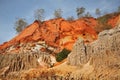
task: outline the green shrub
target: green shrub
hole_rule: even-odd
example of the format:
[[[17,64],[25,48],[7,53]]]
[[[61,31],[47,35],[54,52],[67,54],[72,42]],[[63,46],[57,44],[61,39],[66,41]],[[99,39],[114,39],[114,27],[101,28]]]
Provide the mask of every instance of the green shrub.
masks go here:
[[[117,16],[120,14],[120,12],[112,12],[114,13],[106,14],[103,16],[97,18],[98,22],[104,24],[106,24],[110,18]]]
[[[98,33],[104,30],[107,30],[112,28],[112,26],[108,24],[108,20],[113,17],[119,14],[117,13],[110,13],[112,14],[107,14],[101,17],[97,18],[98,22],[98,24],[95,28],[96,32]]]
[[[71,51],[64,48],[63,50],[56,55],[56,61],[59,62],[66,58],[67,58],[68,55]]]
[[[114,17],[119,15],[120,13],[120,12],[112,12],[114,13],[107,14],[103,16],[97,18],[97,19],[99,23],[105,24],[109,21],[108,20]]]

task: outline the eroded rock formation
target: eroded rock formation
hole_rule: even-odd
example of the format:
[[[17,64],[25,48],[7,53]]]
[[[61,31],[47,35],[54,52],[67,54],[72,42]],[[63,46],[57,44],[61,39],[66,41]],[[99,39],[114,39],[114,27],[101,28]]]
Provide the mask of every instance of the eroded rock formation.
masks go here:
[[[95,41],[89,44],[85,44],[83,40],[82,39],[78,39],[78,41],[76,42],[72,51],[68,58],[69,61],[71,65],[83,64],[87,63],[87,62],[89,59],[95,57],[93,58],[97,57],[99,57],[95,59],[101,58],[108,57],[108,55],[112,55],[112,54],[119,58],[119,56],[117,56],[118,55],[120,55],[119,53],[120,51],[120,43],[119,45],[120,41],[120,26],[113,29],[109,30],[106,30],[102,32],[98,35],[98,39]],[[103,64],[105,61],[102,61]]]
[[[21,48],[21,45],[24,44],[24,45],[28,43],[35,43],[35,44],[40,42],[41,41],[46,42],[44,43],[55,48],[60,49],[66,48],[70,50],[72,49],[72,46],[77,39],[78,37],[82,37],[85,41],[90,42],[96,39],[97,37],[96,31],[93,29],[96,25],[97,23],[96,19],[92,18],[85,18],[77,20],[70,22],[61,18],[60,19],[56,19],[50,20],[43,22],[36,21],[32,24],[27,27],[17,36],[11,40],[1,45],[0,46],[0,53],[5,53],[8,51],[4,51],[7,49],[12,52],[14,51],[19,52]],[[13,49],[15,50],[11,49],[9,50],[10,46],[11,47],[14,46],[18,46]]]
[[[82,39],[80,39],[76,42],[72,51],[68,57],[68,63],[69,65],[80,66],[84,66],[89,63],[89,66],[86,68],[89,68],[91,66],[95,69],[90,73],[89,78],[92,78],[94,76],[95,79],[106,79],[111,80],[109,79],[114,79],[114,80],[118,78],[119,80],[120,78],[120,49],[120,24],[119,26],[114,28],[115,29],[107,30],[106,30],[102,32],[98,35],[98,39],[95,41],[89,44],[85,44]],[[85,74],[88,72],[82,73],[79,71],[79,74],[84,75],[88,76]],[[84,67],[83,68],[84,70]],[[104,76],[105,75],[107,76]],[[115,75],[117,76],[114,76]]]
[[[63,49],[64,48],[68,48],[66,49],[72,50],[73,45],[76,41],[79,38],[83,38],[84,41],[88,43],[89,42],[91,42],[97,39],[97,34],[95,30],[96,30],[98,23],[97,19],[91,17],[89,18],[83,18],[71,21],[68,21],[61,18],[57,19],[53,19],[46,21],[42,22],[36,21],[32,24],[28,26],[18,35],[11,40],[7,42],[3,43],[5,44],[0,45],[0,53],[5,54],[3,53],[14,52],[19,53],[21,51],[23,44],[26,45],[29,43],[32,44],[30,43],[36,44],[32,46],[39,45],[36,43],[44,42],[46,45],[51,46],[51,47],[56,49],[56,51],[59,51]],[[113,27],[115,26],[119,18],[119,17],[118,13],[117,16],[113,15],[109,17],[112,17],[108,20],[108,24],[112,26]],[[30,48],[31,46],[27,46],[29,47],[29,50],[31,50]],[[108,16],[104,17],[107,18],[107,17]],[[42,50],[44,48],[43,46]],[[14,46],[14,50],[13,48]],[[39,49],[41,49],[40,47]]]
[[[0,54],[0,62],[1,60],[0,65],[0,70],[2,73],[0,73],[0,75],[1,77],[3,73],[5,75],[9,73],[9,72],[13,72],[18,71],[18,72],[24,70],[28,70],[32,68],[44,68],[42,67],[46,68],[44,67],[48,68],[54,65],[52,64],[56,62],[52,62],[54,57],[50,57],[53,56],[48,54],[49,53],[36,52],[38,53],[28,53],[14,54],[8,54],[4,55]],[[1,71],[4,70],[6,71]]]
[[[120,79],[120,49],[120,25],[110,30],[106,30],[102,32],[98,35],[98,39],[96,40],[97,36],[96,32],[94,29],[97,23],[96,19],[92,18],[82,18],[84,19],[79,19],[74,21],[70,21],[70,22],[63,19],[55,19],[43,22],[43,23],[36,21],[34,23],[27,27],[17,36],[8,42],[5,43],[0,46],[0,78],[3,79],[9,79],[14,80],[12,79],[25,80],[49,80],[58,79],[67,80],[92,79],[90,80],[97,79],[111,79],[113,80]],[[68,57],[66,66],[56,65],[59,66],[58,68],[54,67],[52,69],[50,67],[56,62],[54,57],[51,53],[58,51],[64,48],[66,48],[72,51]],[[46,69],[42,71],[41,72],[42,67],[47,68],[49,67],[50,69]],[[118,18],[114,17],[114,18],[117,22],[118,25],[119,23]],[[116,24],[115,21],[112,25]],[[92,43],[87,43],[90,42]]]

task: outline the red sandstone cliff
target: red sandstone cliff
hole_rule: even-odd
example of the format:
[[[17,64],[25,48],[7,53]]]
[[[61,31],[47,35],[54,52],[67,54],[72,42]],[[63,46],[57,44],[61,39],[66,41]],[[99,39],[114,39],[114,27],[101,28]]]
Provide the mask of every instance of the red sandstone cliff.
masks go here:
[[[102,32],[98,35],[98,40],[95,41],[89,44],[85,44],[92,41],[96,39],[97,38],[97,34],[95,30],[96,26],[98,29],[98,19],[90,18],[82,18],[77,20],[72,21],[68,21],[63,19],[54,19],[42,22],[35,21],[35,22],[27,27],[18,35],[11,40],[1,45],[0,46],[0,53],[7,53],[9,53],[4,55],[0,54],[0,62],[1,60],[0,67],[0,78],[3,79],[7,79],[14,80],[12,79],[18,80],[22,79],[22,80],[39,79],[37,80],[48,79],[71,79],[75,80],[78,79],[106,79],[115,79],[115,80],[120,78],[119,75],[120,71],[119,52],[120,52],[119,45],[120,40],[119,39],[120,26],[117,27],[110,30],[106,30]],[[56,62],[54,54],[48,54],[47,50],[53,50],[53,52],[65,48],[66,48],[70,50],[72,49],[72,52],[68,56],[68,58],[60,62]],[[113,27],[118,24],[120,24],[120,15],[118,15],[112,17],[108,19],[107,23],[111,25]],[[73,49],[71,48],[75,42],[74,48]],[[107,27],[104,24],[103,27]],[[77,38],[79,40],[76,42]],[[52,53],[51,51],[48,53]],[[20,53],[22,54],[17,54]],[[67,60],[67,65],[66,63]]]
[[[0,45],[0,52],[2,49],[4,53],[4,49],[5,49],[13,45],[17,44],[33,42],[45,41],[46,44],[55,48],[57,48],[61,49],[66,48],[70,50],[71,50],[73,45],[78,38],[79,36],[79,38],[83,38],[85,42],[90,42],[96,39],[97,38],[97,34],[95,30],[93,29],[97,26],[98,22],[95,18],[83,18],[76,20],[72,21],[68,21],[61,18],[57,19],[53,19],[46,21],[42,22],[36,21],[32,24],[28,26],[19,34],[11,40],[7,42],[3,43],[5,44]],[[115,26],[118,19],[119,19],[118,16],[116,16],[112,17],[112,18],[108,20],[108,24],[109,24],[113,27]],[[19,45],[17,49],[19,50],[20,46],[19,48]]]
[[[83,39],[91,38],[91,40],[89,39],[87,39],[91,41],[95,39],[96,39],[97,35],[94,29],[93,28],[97,23],[95,19],[93,18],[84,18],[86,19],[81,19],[70,22],[63,19],[54,19],[43,22],[43,23],[36,21],[32,24],[27,27],[18,35],[14,38],[8,42],[5,43],[0,46],[0,49],[4,49],[12,45],[19,43],[24,43],[40,41],[44,41],[49,45],[54,47],[58,47],[58,46],[62,48],[67,48],[71,50],[73,44],[77,39],[78,37],[85,38]]]

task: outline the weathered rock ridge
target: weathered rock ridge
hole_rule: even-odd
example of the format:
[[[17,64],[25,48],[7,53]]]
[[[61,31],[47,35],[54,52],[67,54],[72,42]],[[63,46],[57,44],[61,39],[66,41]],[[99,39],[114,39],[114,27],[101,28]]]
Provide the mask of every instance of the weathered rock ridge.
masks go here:
[[[89,66],[91,66],[95,69],[89,74],[89,78],[94,76],[95,79],[104,79],[111,80],[109,79],[116,80],[116,79],[119,80],[120,78],[120,73],[119,75],[120,71],[120,24],[119,26],[114,28],[115,29],[107,30],[106,30],[102,32],[98,35],[98,39],[95,41],[91,43],[87,44],[86,45],[82,39],[78,39],[78,41],[76,42],[72,51],[69,55],[68,58],[68,64],[70,65],[79,66],[83,66],[89,63]],[[83,73],[85,74],[88,72]],[[81,72],[78,73],[81,74]]]
[[[119,80],[120,78],[120,43],[120,24],[119,26],[114,28],[110,30],[106,30],[100,33],[97,40],[91,43],[87,44],[81,39],[79,38],[75,44],[74,43],[74,47],[67,59],[67,64],[69,65],[65,66],[69,69],[69,66],[75,66],[72,68],[74,71],[70,71],[63,73],[61,73],[65,71],[59,71],[59,68],[54,68],[43,70],[40,67],[38,70],[36,67],[40,66],[38,59],[42,56],[40,55],[46,55],[47,59],[50,59],[50,56],[45,53],[35,53],[29,54],[31,53],[25,54],[27,53],[21,54],[6,54],[6,56],[2,54],[0,59],[1,61],[0,68],[1,66],[1,75],[4,80],[4,78],[7,79],[8,77],[12,77],[9,79],[15,79],[28,80],[26,79],[33,80],[51,80],[55,79],[70,80],[91,80],[95,79],[100,80],[100,79],[105,80]],[[49,60],[43,59],[48,63],[48,67],[49,65],[51,60]],[[21,71],[23,70],[28,70],[27,72]],[[7,63],[6,61],[6,57],[8,61]],[[64,65],[63,66],[59,66],[65,68]],[[30,69],[32,68],[36,68],[37,69]],[[76,65],[76,68],[74,68],[75,67]],[[4,57],[5,59],[3,59]],[[5,63],[7,64],[4,64]],[[5,65],[2,65],[3,64]],[[21,73],[18,73],[19,72]],[[19,75],[21,76],[18,76]]]
[[[1,79],[20,80],[57,80],[55,79],[62,80],[100,80],[98,79],[105,80],[119,80],[120,78],[120,43],[120,25],[110,30],[106,30],[102,32],[98,35],[98,39],[96,40],[97,36],[96,32],[94,29],[97,23],[96,19],[92,18],[85,18],[83,19],[76,20],[74,21],[70,21],[70,22],[63,19],[55,19],[48,21],[43,22],[43,23],[36,21],[32,24],[26,28],[17,36],[8,42],[7,42],[0,46],[0,58],[0,77]],[[55,66],[51,68],[50,67],[56,62],[54,57],[51,53],[58,50],[58,49],[62,49],[65,48],[72,50],[70,54],[67,59],[67,64],[63,64]],[[117,22],[118,25],[120,22],[120,17],[119,20],[115,17],[114,16],[115,21],[112,25],[114,26]],[[46,69],[42,71],[43,67],[44,68]],[[112,19],[110,23],[111,25],[112,21]],[[92,43],[87,43],[90,42]],[[72,48],[73,45],[73,50]],[[3,54],[6,53],[8,54]],[[63,69],[60,68],[62,67]]]
[[[82,38],[86,43],[91,42],[97,39],[97,35],[96,30],[98,26],[98,22],[97,19],[91,17],[87,18],[83,18],[71,21],[66,20],[61,18],[48,20],[49,21],[39,22],[41,21],[36,21],[32,24],[28,26],[19,34],[11,40],[7,42],[3,43],[5,44],[0,45],[0,53],[11,53],[9,52],[21,53],[22,48],[24,51],[26,50],[21,47],[24,45],[31,44],[31,43],[35,44],[34,46],[38,45],[38,43],[44,42],[47,46],[51,46],[51,47],[56,49],[58,51],[62,50],[64,48],[68,48],[66,49],[72,50],[73,45],[76,41],[78,38]],[[109,17],[110,17],[107,24],[111,25],[113,28],[119,21],[119,13],[117,13],[117,15],[108,16],[104,17],[105,19]],[[30,51],[33,50],[29,48],[32,46],[28,46]],[[41,48],[38,49],[41,50]],[[44,48],[43,46],[42,49]],[[39,46],[41,46],[40,44]]]
[[[29,42],[34,42],[34,43],[36,42],[43,41],[48,45],[54,47],[60,48],[61,49],[66,48],[71,50],[72,48],[72,46],[79,36],[80,37],[81,37],[87,41],[92,41],[96,39],[97,37],[96,31],[93,29],[96,25],[97,23],[96,19],[92,18],[85,18],[77,20],[70,22],[72,21],[69,21],[65,20],[61,18],[59,19],[55,19],[42,22],[36,21],[32,24],[27,27],[17,36],[8,42],[4,43],[5,44],[0,45],[0,49],[1,53],[7,52],[5,50],[5,49],[11,47],[13,45],[18,45],[25,44]],[[18,46],[19,47],[14,50],[22,48],[19,46]]]
[[[74,45],[74,47],[72,51],[68,57],[68,61],[71,65],[75,65],[86,64],[90,58],[92,58],[99,57],[95,59],[102,58],[106,58],[110,56],[111,55],[115,55],[117,59],[118,58],[120,57],[119,54],[120,56],[119,52],[120,54],[120,43],[119,45],[120,41],[120,24],[119,26],[115,28],[110,30],[106,30],[102,32],[98,35],[98,39],[95,41],[89,44],[85,44],[83,40],[82,39],[78,39],[78,40]],[[106,61],[101,62],[103,63]],[[119,59],[118,60],[119,62]]]
[[[0,76],[5,75],[6,75],[10,72],[19,72],[23,70],[28,70],[34,68],[44,68],[42,67],[46,68],[44,67],[48,68],[52,66],[53,66],[53,58],[50,56],[53,56],[47,53],[43,53],[41,52],[37,53],[39,52],[35,53],[28,53],[14,54],[5,54],[7,55],[0,54],[0,62],[1,60],[0,65]]]

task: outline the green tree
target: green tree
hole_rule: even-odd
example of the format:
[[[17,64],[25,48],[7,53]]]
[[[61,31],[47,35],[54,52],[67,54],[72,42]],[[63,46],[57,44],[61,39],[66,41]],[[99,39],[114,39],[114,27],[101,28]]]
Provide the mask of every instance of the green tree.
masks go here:
[[[97,33],[102,32],[100,31],[111,29],[112,27],[112,26],[108,24],[108,20],[115,14],[107,14],[103,16],[97,18],[98,24],[94,29],[95,29]]]
[[[120,7],[119,5],[117,13],[118,12],[120,12]]]
[[[74,19],[74,17],[72,16],[70,16],[68,17],[67,18],[68,21],[73,21]]]
[[[99,8],[97,8],[95,12],[98,17],[101,15],[101,12]]]
[[[62,16],[62,12],[64,12],[60,9],[56,9],[54,12],[54,17],[57,18],[61,18]]]
[[[45,10],[43,9],[37,9],[34,13],[34,17],[36,20],[43,21],[44,20],[44,16]]]
[[[76,8],[76,10],[78,18],[84,17],[83,16],[84,11],[85,13],[85,8],[83,7],[79,7],[81,8]]]
[[[17,33],[20,33],[23,29],[24,31],[24,29],[27,25],[27,23],[25,19],[23,18],[18,18],[16,22],[15,21],[15,25],[14,29],[15,29]]]
[[[85,17],[91,17],[91,15],[88,11],[85,15]]]

